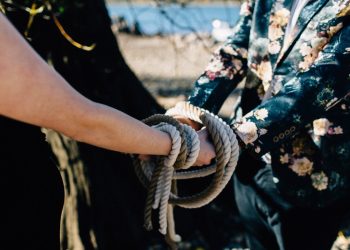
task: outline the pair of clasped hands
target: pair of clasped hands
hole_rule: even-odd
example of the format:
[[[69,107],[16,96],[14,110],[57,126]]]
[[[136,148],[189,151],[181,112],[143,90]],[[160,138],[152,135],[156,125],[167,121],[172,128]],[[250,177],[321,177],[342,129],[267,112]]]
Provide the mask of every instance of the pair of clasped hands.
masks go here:
[[[216,155],[215,149],[209,136],[207,129],[204,126],[202,129],[201,124],[200,124],[192,120],[182,116],[174,116],[175,119],[184,124],[186,124],[190,126],[195,130],[196,130],[199,138],[200,144],[200,151],[196,161],[194,165],[192,166],[198,166],[198,167],[202,166],[209,165],[215,157]],[[138,157],[142,160],[147,160],[151,159],[149,155],[141,155]]]

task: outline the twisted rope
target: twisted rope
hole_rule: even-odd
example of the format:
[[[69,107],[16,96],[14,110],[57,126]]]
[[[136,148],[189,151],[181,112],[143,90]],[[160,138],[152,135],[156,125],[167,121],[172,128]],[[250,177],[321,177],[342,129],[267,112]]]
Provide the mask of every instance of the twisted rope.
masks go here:
[[[156,157],[149,161],[145,161],[139,160],[135,155],[134,162],[136,173],[141,182],[148,190],[145,209],[145,226],[147,230],[153,229],[152,220],[152,210],[159,209],[159,231],[163,234],[168,234],[168,238],[175,242],[181,241],[181,237],[175,233],[175,225],[173,217],[173,207],[176,205],[186,208],[199,208],[209,203],[219,195],[231,178],[238,161],[239,151],[239,147],[235,135],[228,125],[219,117],[197,107],[185,102],[181,102],[171,109],[167,111],[166,115],[154,115],[144,120],[145,123],[169,134],[172,139],[172,147],[171,151],[167,157]],[[189,169],[194,163],[198,157],[200,146],[198,135],[190,126],[180,123],[171,116],[183,116],[200,123],[206,127],[214,145],[216,154],[215,164],[210,166],[193,170]],[[197,194],[186,196],[178,196],[176,189],[176,180],[181,180],[204,177],[209,175],[213,175],[211,182],[204,190]]]

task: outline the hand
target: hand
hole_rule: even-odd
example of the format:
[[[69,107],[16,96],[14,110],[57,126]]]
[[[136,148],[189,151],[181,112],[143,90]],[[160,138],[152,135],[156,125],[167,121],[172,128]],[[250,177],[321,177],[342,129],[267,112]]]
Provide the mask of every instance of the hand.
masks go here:
[[[195,130],[197,131],[201,129],[202,126],[203,125],[190,119],[186,117],[182,116],[173,116],[173,118],[174,118],[180,122],[184,124],[186,124],[190,126]]]
[[[193,129],[197,131],[199,137],[200,143],[200,150],[199,155],[194,165],[195,166],[199,166],[208,165],[210,164],[212,159],[214,159],[216,155],[214,147],[210,141],[207,130],[206,128],[201,129],[202,125],[202,124],[196,122],[186,117],[182,116],[172,116],[180,122],[188,125],[192,127]]]
[[[194,165],[195,166],[199,166],[208,165],[210,164],[212,159],[214,159],[216,155],[215,150],[213,145],[210,141],[210,139],[206,128],[205,128],[198,131],[197,132],[199,137],[200,143],[200,150],[199,155]]]

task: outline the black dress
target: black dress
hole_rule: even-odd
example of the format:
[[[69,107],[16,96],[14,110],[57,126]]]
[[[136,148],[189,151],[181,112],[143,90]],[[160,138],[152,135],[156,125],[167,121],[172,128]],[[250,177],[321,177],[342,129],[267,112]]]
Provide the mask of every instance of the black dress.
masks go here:
[[[55,250],[59,250],[59,234],[60,220],[64,197],[64,191],[61,177],[57,168],[54,163],[48,143],[45,140],[45,135],[41,132],[39,128],[2,117],[0,117],[0,197],[0,214],[2,218],[0,222],[1,231],[0,236],[0,246],[2,249]]]

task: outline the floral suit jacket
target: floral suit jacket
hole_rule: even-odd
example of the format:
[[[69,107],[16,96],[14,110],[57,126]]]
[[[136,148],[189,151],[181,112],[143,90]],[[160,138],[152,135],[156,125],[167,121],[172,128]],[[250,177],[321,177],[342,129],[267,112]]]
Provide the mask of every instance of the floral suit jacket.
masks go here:
[[[295,27],[289,35],[285,36],[285,32],[290,16],[291,0],[248,0],[242,4],[239,20],[232,36],[215,54],[204,72],[196,82],[188,102],[217,113],[224,101],[237,84],[245,79],[245,85],[242,95],[241,106],[245,115],[242,119],[234,121],[232,126],[236,133],[249,151],[258,157],[270,153],[274,181],[282,194],[296,205],[307,206],[324,206],[349,193],[350,181],[350,30],[349,22],[350,0],[311,0],[303,9]]]

